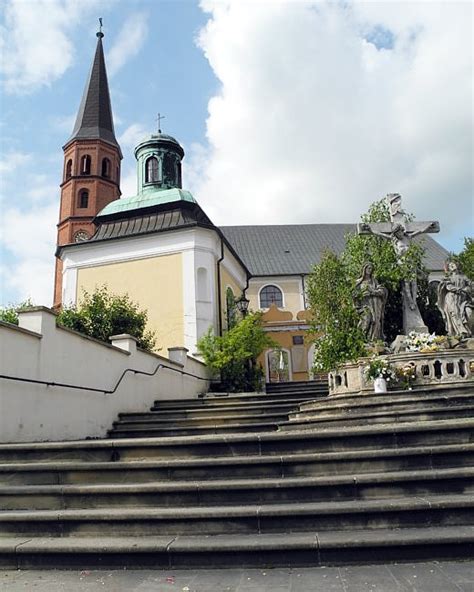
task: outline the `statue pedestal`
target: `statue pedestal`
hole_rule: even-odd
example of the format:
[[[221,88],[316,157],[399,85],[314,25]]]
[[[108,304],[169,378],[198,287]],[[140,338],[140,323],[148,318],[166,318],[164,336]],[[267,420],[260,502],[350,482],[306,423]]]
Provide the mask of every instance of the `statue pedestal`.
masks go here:
[[[463,384],[470,383],[474,386],[474,349],[457,347],[456,349],[427,352],[402,352],[380,357],[388,359],[391,365],[396,368],[402,368],[409,364],[415,368],[415,376],[412,386],[414,390],[422,389],[428,386],[432,388],[442,388],[447,385]],[[361,358],[357,362],[344,364],[339,370],[329,373],[329,395],[354,394],[371,394],[374,390],[373,381],[366,379],[364,375],[365,368],[369,362],[369,358]],[[399,389],[405,388],[400,384]],[[393,382],[388,385],[392,387]]]
[[[425,324],[423,320],[420,312],[417,305],[414,310],[410,308],[409,304],[408,299],[403,292],[402,302],[403,300],[403,326],[404,334],[407,335],[412,331],[419,333],[429,333],[428,327]]]

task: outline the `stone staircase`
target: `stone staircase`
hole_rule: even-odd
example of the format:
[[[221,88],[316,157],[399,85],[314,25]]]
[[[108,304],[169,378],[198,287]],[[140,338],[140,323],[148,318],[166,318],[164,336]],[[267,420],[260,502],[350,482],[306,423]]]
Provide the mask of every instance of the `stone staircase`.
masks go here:
[[[177,567],[317,565],[472,556],[474,545],[474,419],[470,389],[414,392],[395,392],[376,396],[327,398],[324,383],[317,383],[310,392],[293,385],[278,386],[279,392],[220,396],[211,394],[195,401],[157,401],[150,413],[122,414],[107,440],[0,445],[0,567]]]
[[[225,393],[214,394],[210,393],[194,401],[156,401],[150,412],[120,414],[119,420],[115,422],[109,436],[114,438],[171,436],[276,431],[279,424],[287,421],[290,413],[298,410],[300,403],[328,397],[328,389],[326,381],[308,382],[309,387],[294,387],[289,383],[281,383],[279,390],[262,393],[243,393],[236,395]]]

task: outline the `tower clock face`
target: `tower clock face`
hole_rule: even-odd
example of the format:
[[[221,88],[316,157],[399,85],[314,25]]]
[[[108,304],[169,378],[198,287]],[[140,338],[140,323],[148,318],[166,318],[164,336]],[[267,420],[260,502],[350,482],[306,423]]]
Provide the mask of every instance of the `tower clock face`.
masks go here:
[[[75,233],[74,238],[74,242],[80,242],[87,241],[89,238],[89,236],[87,232],[83,230],[79,230],[79,231]]]

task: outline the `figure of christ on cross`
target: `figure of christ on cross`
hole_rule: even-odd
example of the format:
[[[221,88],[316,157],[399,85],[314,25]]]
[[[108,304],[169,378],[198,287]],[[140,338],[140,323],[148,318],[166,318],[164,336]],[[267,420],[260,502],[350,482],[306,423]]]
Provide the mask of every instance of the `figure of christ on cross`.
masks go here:
[[[439,222],[409,222],[401,206],[401,195],[394,193],[386,196],[389,207],[391,222],[379,223],[360,223],[357,227],[358,234],[364,235],[371,234],[391,241],[393,246],[400,265],[410,246],[412,240],[415,236],[426,233],[439,233]],[[405,335],[412,331],[429,332],[421,316],[417,303],[417,277],[411,278],[406,277],[402,282],[403,316],[403,323]]]

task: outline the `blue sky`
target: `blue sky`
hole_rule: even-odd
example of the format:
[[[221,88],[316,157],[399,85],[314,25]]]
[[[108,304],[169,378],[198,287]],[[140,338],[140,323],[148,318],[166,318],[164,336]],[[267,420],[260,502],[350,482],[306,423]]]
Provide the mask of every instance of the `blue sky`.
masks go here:
[[[51,305],[55,237],[62,166],[62,146],[69,137],[95,47],[98,16],[103,17],[106,58],[117,137],[123,149],[122,186],[124,196],[135,193],[133,148],[140,138],[156,128],[156,113],[165,114],[162,129],[178,138],[186,150],[184,181],[216,224],[355,222],[371,202],[392,191],[402,192],[406,208],[420,219],[439,219],[442,230],[438,240],[449,250],[460,250],[463,236],[473,234],[472,50],[472,3],[345,2],[210,0],[196,1],[96,0],[7,0],[2,3],[2,70],[0,167],[2,224],[0,272],[2,303],[17,302],[29,296],[37,303]]]

